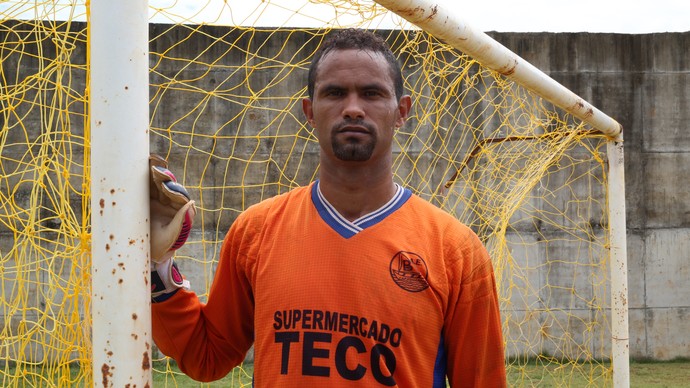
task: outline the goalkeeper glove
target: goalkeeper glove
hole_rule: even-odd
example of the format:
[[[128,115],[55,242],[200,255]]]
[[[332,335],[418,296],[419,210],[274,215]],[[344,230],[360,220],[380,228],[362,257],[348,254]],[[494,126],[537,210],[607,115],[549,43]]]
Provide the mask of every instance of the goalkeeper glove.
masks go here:
[[[167,169],[167,162],[158,155],[151,155],[149,160],[150,170],[151,247],[152,269],[152,301],[157,302],[165,300],[180,288],[189,288],[189,282],[183,278],[172,258],[175,251],[183,246],[187,239],[191,230],[196,211],[194,204],[185,188],[177,182],[173,173]]]
[[[167,162],[159,156],[153,154],[150,159],[150,177],[151,237],[151,257],[153,262],[160,263],[172,258],[175,251],[183,246],[187,239],[191,230],[196,210],[194,204],[185,188],[177,182],[173,173],[167,169]]]
[[[178,267],[172,258],[160,263],[152,263],[151,280],[152,286],[151,293],[152,301],[155,303],[164,301],[170,297],[180,288],[190,289],[189,281],[184,278],[179,271]]]

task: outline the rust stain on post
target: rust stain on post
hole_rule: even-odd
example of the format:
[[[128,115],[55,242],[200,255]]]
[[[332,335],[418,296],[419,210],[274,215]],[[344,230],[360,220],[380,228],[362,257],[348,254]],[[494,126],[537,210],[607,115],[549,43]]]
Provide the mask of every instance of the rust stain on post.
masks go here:
[[[149,355],[147,350],[146,352],[143,353],[142,368],[143,370],[147,370],[151,367]]]
[[[108,387],[109,377],[113,375],[110,372],[110,367],[105,363],[101,366],[102,378],[103,387]]]
[[[429,20],[433,19],[438,13],[438,7],[439,6],[435,5],[431,8],[431,14],[426,18]]]
[[[575,102],[575,103],[571,109],[573,111],[578,111],[585,107],[583,100],[579,99]]]
[[[421,7],[417,6],[419,7],[402,9],[394,12],[406,18],[416,18],[417,15],[424,15],[426,10],[425,8]],[[406,15],[408,17],[406,17],[402,15]]]
[[[518,65],[518,61],[514,58],[512,63],[505,66],[498,70],[499,73],[505,76],[510,76],[515,73],[516,69]]]

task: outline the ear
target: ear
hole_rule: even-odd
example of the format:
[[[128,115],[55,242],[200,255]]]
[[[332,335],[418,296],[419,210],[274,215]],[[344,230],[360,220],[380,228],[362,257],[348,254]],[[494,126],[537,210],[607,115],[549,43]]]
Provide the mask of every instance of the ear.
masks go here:
[[[396,122],[396,127],[402,127],[406,121],[408,117],[411,110],[411,106],[412,104],[411,100],[411,96],[407,95],[403,95],[399,101],[398,108],[399,117]]]
[[[302,108],[308,122],[312,127],[315,127],[314,123],[313,112],[313,104],[311,99],[307,98],[303,98],[302,101]]]

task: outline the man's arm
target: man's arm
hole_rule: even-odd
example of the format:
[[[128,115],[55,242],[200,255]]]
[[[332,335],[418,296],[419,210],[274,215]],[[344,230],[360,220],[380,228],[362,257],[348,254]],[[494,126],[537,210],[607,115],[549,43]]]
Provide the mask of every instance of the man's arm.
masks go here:
[[[189,284],[180,273],[173,259],[174,252],[184,244],[190,231],[195,212],[193,203],[184,187],[177,183],[173,173],[169,171],[164,159],[152,157],[151,168],[151,223],[152,289],[152,317],[154,341],[162,352],[176,360],[181,369],[191,377],[201,381],[212,381],[223,377],[235,366],[241,363],[247,350],[251,344],[251,333],[243,333],[235,328],[236,317],[253,317],[252,311],[246,312],[247,296],[237,297],[251,289],[247,281],[240,280],[241,275],[233,266],[235,254],[230,252],[231,241],[225,244],[214,284],[224,284],[224,287],[213,287],[207,305],[200,302],[196,294],[188,290]],[[245,326],[247,318],[241,320]]]
[[[459,251],[456,283],[456,303],[448,308],[447,321],[444,328],[446,347],[448,351],[448,378],[452,387],[506,387],[505,353],[497,291],[493,267],[486,250],[477,236],[468,229],[465,241]]]
[[[206,304],[201,303],[193,291],[181,290],[164,302],[152,304],[153,337],[155,342],[163,353],[176,360],[180,369],[195,380],[204,381],[212,381],[222,378],[233,368],[241,363],[253,342],[253,325],[254,311],[252,286],[244,268],[246,256],[240,253],[243,243],[240,241],[245,233],[243,228],[239,226],[242,222],[239,218],[234,224],[224,241],[219,262]]]

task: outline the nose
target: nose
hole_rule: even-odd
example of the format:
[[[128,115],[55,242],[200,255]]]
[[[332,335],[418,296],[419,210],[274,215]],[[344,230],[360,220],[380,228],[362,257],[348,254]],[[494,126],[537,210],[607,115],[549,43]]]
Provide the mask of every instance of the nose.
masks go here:
[[[342,111],[343,118],[352,119],[360,119],[364,118],[365,113],[364,112],[363,102],[356,93],[349,93],[344,100],[343,113]]]

